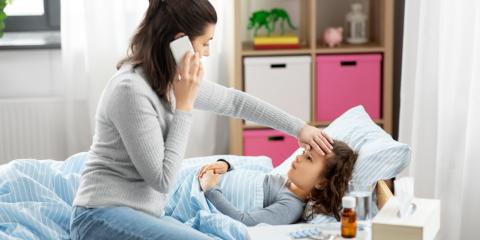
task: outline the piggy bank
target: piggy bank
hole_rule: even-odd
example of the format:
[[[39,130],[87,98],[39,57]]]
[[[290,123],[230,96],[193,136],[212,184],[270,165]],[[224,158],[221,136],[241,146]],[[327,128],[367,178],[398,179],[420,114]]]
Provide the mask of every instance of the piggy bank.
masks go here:
[[[326,28],[323,34],[323,40],[329,47],[333,47],[337,46],[342,42],[343,36],[343,28],[341,27],[328,27],[330,28]]]

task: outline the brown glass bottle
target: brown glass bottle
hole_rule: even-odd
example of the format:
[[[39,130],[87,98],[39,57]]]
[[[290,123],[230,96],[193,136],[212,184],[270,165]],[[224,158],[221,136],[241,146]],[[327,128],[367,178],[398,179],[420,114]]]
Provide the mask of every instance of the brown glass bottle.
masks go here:
[[[343,209],[341,213],[341,236],[344,238],[355,238],[357,229],[356,216],[355,209],[354,211],[355,205],[355,198],[348,196],[344,197],[343,196],[342,203]]]

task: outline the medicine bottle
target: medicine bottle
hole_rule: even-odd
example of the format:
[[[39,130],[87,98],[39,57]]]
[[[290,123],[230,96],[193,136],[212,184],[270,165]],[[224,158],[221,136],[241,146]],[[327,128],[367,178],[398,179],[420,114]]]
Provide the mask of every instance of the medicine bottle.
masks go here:
[[[355,238],[356,234],[357,226],[356,220],[355,205],[355,198],[350,196],[346,196],[342,198],[342,205],[343,209],[341,213],[341,236],[344,238]]]

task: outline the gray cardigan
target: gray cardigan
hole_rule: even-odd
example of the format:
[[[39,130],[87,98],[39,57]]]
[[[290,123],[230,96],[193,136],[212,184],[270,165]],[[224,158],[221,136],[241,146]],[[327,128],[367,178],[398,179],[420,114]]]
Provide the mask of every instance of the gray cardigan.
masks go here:
[[[160,100],[146,80],[141,68],[134,69],[131,65],[124,65],[107,84],[101,96],[97,109],[95,119],[96,123],[93,141],[88,154],[88,158],[73,205],[94,208],[99,207],[126,206],[156,216],[163,215],[168,193],[174,182],[184,156],[192,120],[192,113],[176,110],[174,104],[170,105]],[[209,111],[228,116],[241,118],[280,130],[296,137],[301,129],[305,125],[304,121],[288,114],[269,104],[243,92],[205,81],[200,84],[194,108]]]

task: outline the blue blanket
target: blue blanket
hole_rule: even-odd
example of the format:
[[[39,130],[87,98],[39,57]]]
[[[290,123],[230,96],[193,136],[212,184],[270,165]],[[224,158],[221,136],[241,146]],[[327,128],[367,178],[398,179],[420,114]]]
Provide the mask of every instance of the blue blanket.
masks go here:
[[[197,176],[198,168],[187,168],[184,174],[180,174],[182,179],[175,191],[171,195],[165,210],[165,214],[173,217],[185,223],[202,232],[206,233],[212,237],[220,239],[248,239],[247,229],[245,225],[222,214],[207,200],[201,190]],[[220,184],[226,198],[238,208],[247,211],[263,206],[263,183],[266,172],[254,165],[252,166],[234,170],[223,175]]]
[[[64,162],[49,160],[17,160],[5,165],[0,166],[0,239],[70,239],[69,234],[69,225],[73,199],[79,184],[80,174],[84,164],[85,154],[78,154],[71,157]]]
[[[0,167],[0,239],[69,239],[69,228],[71,207],[75,193],[79,185],[80,177],[86,158],[86,153],[80,153],[70,157],[64,161],[26,159],[13,161]],[[185,200],[190,196],[196,201],[194,207],[199,210],[193,215],[185,215],[184,222],[212,236],[236,239],[244,237],[247,229],[241,223],[228,219],[206,203],[198,189],[198,181],[192,180],[195,173],[192,169],[222,157],[241,167],[252,170],[266,172],[271,170],[271,160],[265,157],[242,157],[225,155],[227,156],[212,156],[193,159],[186,159],[183,164],[183,170],[169,201],[175,201],[177,196]],[[260,202],[258,194],[249,194],[251,199],[244,198],[244,208],[254,207]],[[174,217],[180,218],[181,213],[172,211]],[[191,175],[190,181],[185,181],[187,174]],[[234,199],[243,199],[239,197],[229,196]],[[190,187],[191,193],[184,192]],[[257,187],[255,192],[259,192]]]

